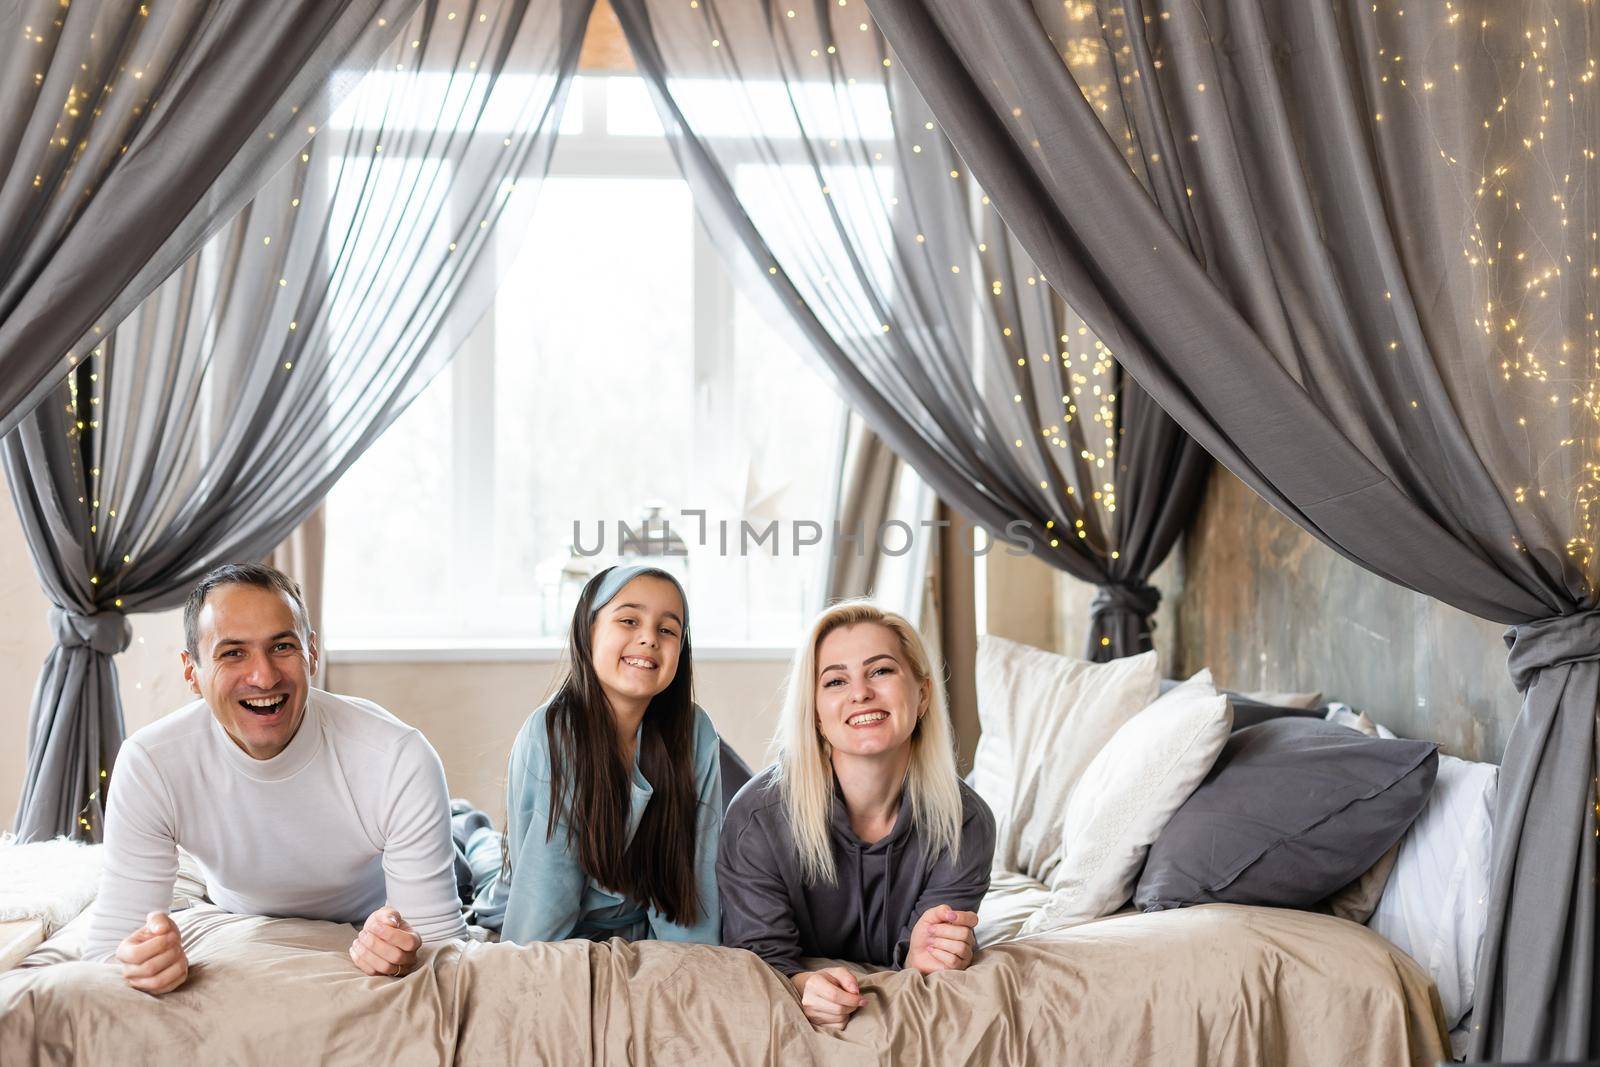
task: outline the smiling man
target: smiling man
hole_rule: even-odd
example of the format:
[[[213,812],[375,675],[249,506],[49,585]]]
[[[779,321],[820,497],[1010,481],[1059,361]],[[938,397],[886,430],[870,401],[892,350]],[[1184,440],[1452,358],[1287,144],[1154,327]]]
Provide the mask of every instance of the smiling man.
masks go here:
[[[445,778],[439,758],[421,733],[370,702],[326,693],[309,685],[317,663],[316,643],[297,584],[264,565],[224,565],[202,577],[185,605],[184,679],[200,699],[138,731],[122,745],[109,794],[104,873],[89,928],[85,959],[118,961],[130,986],[158,995],[179,987],[187,977],[188,963],[178,932],[168,914],[181,846],[200,862],[211,902],[229,912],[363,924],[349,955],[367,975],[401,975],[413,966],[421,943],[466,936],[455,881]]]

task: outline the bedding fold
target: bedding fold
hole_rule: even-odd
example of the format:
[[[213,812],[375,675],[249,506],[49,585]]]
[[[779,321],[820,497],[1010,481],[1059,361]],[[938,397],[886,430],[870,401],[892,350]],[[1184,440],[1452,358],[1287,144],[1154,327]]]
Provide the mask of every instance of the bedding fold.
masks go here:
[[[344,954],[356,931],[340,924],[231,915],[202,904],[177,915],[192,965],[189,984],[157,999],[125,987],[114,967],[73,961],[71,927],[32,955],[26,966],[0,975],[0,1062],[53,1064],[160,1063],[500,1064],[511,1062],[638,1064],[998,1064],[1087,1063],[1209,1065],[1431,1064],[1447,1055],[1439,997],[1417,964],[1365,927],[1324,915],[1229,905],[1114,916],[1053,934],[992,945],[964,972],[924,976],[914,971],[861,973],[868,1000],[842,1033],[816,1031],[806,1022],[787,981],[748,951],[686,944],[569,941],[531,945],[456,943],[424,947],[420,969],[400,979],[369,978],[355,971]]]

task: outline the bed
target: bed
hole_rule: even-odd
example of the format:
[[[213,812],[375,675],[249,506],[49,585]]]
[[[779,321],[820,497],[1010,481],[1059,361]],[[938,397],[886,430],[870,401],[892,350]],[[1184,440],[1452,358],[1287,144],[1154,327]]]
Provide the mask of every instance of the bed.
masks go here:
[[[813,1029],[786,980],[744,950],[674,944],[570,941],[528,946],[474,942],[427,947],[417,970],[401,979],[365,977],[345,955],[356,931],[343,924],[226,914],[205,901],[199,865],[182,855],[173,906],[192,966],[187,985],[160,999],[129,989],[112,966],[77,962],[88,914],[71,921],[0,978],[0,1064],[198,1063],[463,1064],[544,1063],[667,1064],[1107,1064],[1419,1067],[1449,1059],[1446,1017],[1471,996],[1431,976],[1456,974],[1424,951],[1439,936],[1425,929],[1416,961],[1396,936],[1324,912],[1214,902],[1147,912],[1126,911],[1147,844],[1161,830],[1143,816],[1184,803],[1228,739],[1233,717],[1204,672],[1159,698],[1155,655],[1089,665],[990,637],[979,653],[980,708],[990,708],[974,775],[1010,838],[979,912],[979,956],[966,972],[929,975],[857,971],[870,995],[842,1033]],[[1421,909],[1437,909],[1441,896],[1425,882],[1405,883],[1403,850],[1390,881]],[[1097,910],[1054,914],[1052,904],[1085,885],[1103,888]],[[1446,835],[1450,842],[1487,841],[1487,827],[1464,822]],[[1078,813],[1073,800],[1079,776],[1105,812]],[[1198,760],[1193,723],[1210,730],[1211,749]],[[1019,862],[1056,872],[1047,884]],[[1489,794],[1466,790],[1474,808]]]
[[[125,987],[113,967],[76,961],[86,915],[60,931],[0,979],[0,1063],[199,1063],[465,1064],[525,1062],[637,1064],[1259,1064],[1422,1065],[1448,1058],[1438,996],[1427,976],[1406,955],[1365,927],[1326,915],[1280,909],[1219,905],[1110,917],[1048,936],[993,944],[962,974],[876,973],[862,982],[873,994],[842,1034],[812,1029],[782,978],[742,950],[654,943],[452,944],[426,948],[422,967],[401,979],[374,979],[358,974],[345,955],[354,929],[333,923],[232,915],[202,903],[176,914],[193,967],[186,987],[156,999]],[[1003,883],[985,910],[1000,915],[1042,888]]]

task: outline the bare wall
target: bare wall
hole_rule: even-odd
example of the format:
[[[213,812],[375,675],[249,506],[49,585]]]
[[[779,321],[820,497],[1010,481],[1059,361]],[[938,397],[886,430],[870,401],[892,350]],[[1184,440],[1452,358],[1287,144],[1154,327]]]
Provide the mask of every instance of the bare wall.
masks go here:
[[[528,716],[552,693],[561,667],[554,662],[348,662],[335,655],[329,665],[329,688],[371,699],[422,731],[441,756],[452,796],[465,797],[499,821],[504,817],[506,766],[511,744]],[[747,661],[709,660],[698,657],[695,667],[696,697],[724,739],[755,769],[765,765],[766,747],[776,725],[778,705],[789,662],[772,660]]]

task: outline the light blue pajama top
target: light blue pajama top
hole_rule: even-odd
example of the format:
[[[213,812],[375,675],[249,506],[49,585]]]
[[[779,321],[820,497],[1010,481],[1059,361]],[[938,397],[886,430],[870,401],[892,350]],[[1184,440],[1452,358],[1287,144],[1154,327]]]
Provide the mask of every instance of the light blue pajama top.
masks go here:
[[[599,940],[615,936],[631,940],[650,939],[719,944],[720,914],[714,869],[723,817],[718,736],[707,714],[696,704],[693,760],[698,807],[693,861],[700,914],[690,926],[673,923],[656,911],[594,882],[580,867],[577,857],[566,848],[566,824],[560,823],[547,835],[550,792],[550,757],[547,724],[548,702],[533,713],[517,736],[509,759],[506,846],[512,856],[511,879],[500,878],[480,897],[491,916],[503,906],[502,939],[520,943],[580,938]],[[636,745],[627,836],[630,844],[654,792],[638,766]]]

